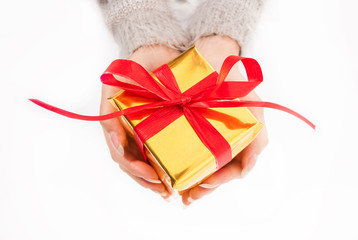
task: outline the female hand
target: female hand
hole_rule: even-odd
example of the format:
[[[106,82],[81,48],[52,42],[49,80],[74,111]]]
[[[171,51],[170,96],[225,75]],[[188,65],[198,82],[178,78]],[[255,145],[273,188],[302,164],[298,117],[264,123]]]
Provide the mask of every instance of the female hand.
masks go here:
[[[268,139],[266,127],[264,127],[258,136],[228,164],[212,175],[199,185],[182,193],[182,200],[185,205],[188,205],[194,201],[199,199],[215,190],[219,186],[231,180],[244,177],[254,166],[258,156],[268,143]],[[224,60],[230,55],[239,55],[240,47],[236,41],[228,37],[215,35],[213,36],[205,37],[198,40],[195,44],[196,47],[203,56],[213,66],[215,70],[219,72]],[[250,110],[260,122],[264,124],[264,113],[262,108],[249,108]],[[245,79],[238,71],[232,70],[226,79],[230,80],[243,80]],[[245,97],[241,98],[243,100],[260,101],[260,99],[255,92],[252,92]]]
[[[111,119],[101,122],[106,140],[108,146],[112,157],[115,162],[119,164],[119,167],[143,187],[148,188],[159,194],[165,199],[169,198],[172,192],[166,188],[159,178],[152,166],[145,162],[138,147],[133,139],[127,135],[123,127],[118,119]],[[168,62],[179,55],[179,51],[173,49],[162,45],[155,45],[151,46],[142,47],[135,51],[128,59],[132,60],[140,64],[149,72],[151,72],[163,64]],[[100,113],[102,115],[111,113],[115,111],[114,107],[109,102],[107,98],[116,94],[120,89],[107,85],[103,85],[102,90],[102,95]]]

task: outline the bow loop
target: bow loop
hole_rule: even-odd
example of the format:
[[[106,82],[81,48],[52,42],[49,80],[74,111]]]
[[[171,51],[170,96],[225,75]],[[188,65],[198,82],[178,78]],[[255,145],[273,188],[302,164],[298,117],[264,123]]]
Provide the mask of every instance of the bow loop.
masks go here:
[[[238,56],[228,56],[225,60],[222,66],[217,80],[215,89],[212,91],[210,96],[215,99],[233,99],[245,96],[252,91],[263,81],[263,77],[260,65],[258,63],[255,59]],[[247,81],[224,81],[227,77],[234,65],[241,61],[245,69],[247,77]]]
[[[164,100],[168,100],[169,98],[165,92],[165,88],[158,83],[142,66],[137,63],[135,61],[119,59],[112,62],[101,77],[102,83],[109,85],[116,86],[122,88],[124,82],[119,79],[115,78],[115,76],[119,76],[130,80],[140,86],[133,87],[135,92],[138,87],[147,92],[151,93]]]

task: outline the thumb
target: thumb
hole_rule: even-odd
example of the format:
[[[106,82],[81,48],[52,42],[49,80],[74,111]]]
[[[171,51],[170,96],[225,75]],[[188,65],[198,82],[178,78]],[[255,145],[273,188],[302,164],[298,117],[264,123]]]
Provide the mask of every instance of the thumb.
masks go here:
[[[238,157],[241,158],[241,163],[242,169],[241,176],[244,177],[248,174],[248,172],[252,170],[256,163],[259,155],[261,153],[268,143],[267,134],[266,128],[264,127],[262,131],[259,134],[254,141],[249,144],[239,155]]]
[[[257,119],[260,123],[261,122],[264,126],[260,133],[256,137],[237,157],[241,162],[242,169],[241,176],[243,177],[255,166],[257,159],[259,155],[268,144],[268,136],[264,118],[264,113],[263,109],[259,108],[249,108],[249,109]],[[242,98],[242,100],[257,101],[261,100],[255,92],[252,92],[246,96]]]
[[[259,155],[259,153],[256,148],[255,143],[252,143],[240,153],[241,157],[241,164],[242,166],[241,177],[244,177],[252,170],[256,163]]]

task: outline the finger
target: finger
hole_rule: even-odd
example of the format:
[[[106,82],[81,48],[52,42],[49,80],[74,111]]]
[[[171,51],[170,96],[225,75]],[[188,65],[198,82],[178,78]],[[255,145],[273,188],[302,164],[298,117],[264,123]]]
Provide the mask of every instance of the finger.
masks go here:
[[[127,164],[120,165],[121,167],[125,169],[130,173],[135,176],[141,178],[146,181],[150,183],[156,184],[160,184],[162,183],[152,166],[147,163],[140,160],[129,160],[129,162],[126,158],[123,162]]]
[[[111,153],[113,160],[117,162],[123,168],[124,168],[133,175],[140,177],[149,182],[154,183],[160,183],[158,176],[154,169],[148,164],[142,161],[138,160],[139,154],[138,153],[139,151],[137,146],[133,142],[127,140],[126,133],[119,120],[117,119],[109,119],[111,120],[102,121],[101,123],[103,128],[106,141]],[[108,101],[107,98],[113,95],[119,90],[115,88],[110,86],[103,86],[102,91],[101,114],[106,114],[115,111],[115,110]],[[136,151],[132,150],[135,149]]]
[[[198,186],[196,187],[195,187],[189,191],[188,191],[182,195],[182,201],[184,205],[189,205],[195,201],[209,194],[215,190],[217,188],[206,189]]]
[[[235,158],[241,162],[243,169],[242,173],[242,177],[246,176],[252,169],[255,165],[257,161],[259,155],[268,144],[268,137],[267,130],[265,125],[264,112],[263,108],[255,108],[251,107],[249,109],[254,115],[258,121],[264,125],[262,130],[252,142]],[[251,92],[251,93],[244,97],[243,100],[248,100],[259,101],[261,100],[255,92]]]
[[[236,161],[235,159],[229,163],[225,166],[213,174],[198,186],[198,187],[206,189],[212,189],[218,187],[218,186],[226,183],[234,179],[241,178],[242,169],[243,169],[240,161]]]
[[[120,143],[117,137],[118,133],[113,133],[109,134],[105,131],[105,137],[113,159],[115,161],[120,165],[122,169],[125,169],[133,175],[141,178],[151,183],[157,183],[155,184],[161,183],[157,174],[154,168],[147,163],[137,158],[138,154],[133,154],[131,148],[139,148],[136,146],[130,146],[127,144],[124,148]]]
[[[183,194],[182,199],[183,203],[187,205],[209,194],[215,190],[219,186],[230,181],[241,177],[242,167],[240,162],[234,160],[213,174],[202,183]]]
[[[264,109],[260,107],[248,107],[248,108],[250,111],[257,119],[259,121],[262,123],[264,123]],[[261,101],[260,97],[257,95],[255,91],[251,91],[247,96],[241,98],[241,100],[248,101]]]
[[[244,177],[252,170],[256,163],[259,155],[261,153],[268,143],[268,142],[266,130],[265,127],[259,134],[254,141],[249,144],[238,156],[238,159],[241,163],[243,169],[241,174],[243,178]]]
[[[140,185],[145,188],[149,189],[156,193],[157,193],[163,197],[165,199],[169,198],[170,197],[172,193],[167,189],[163,183],[157,184],[148,182],[141,178],[133,175],[129,172],[127,170],[123,169],[124,173],[125,172],[134,180]]]

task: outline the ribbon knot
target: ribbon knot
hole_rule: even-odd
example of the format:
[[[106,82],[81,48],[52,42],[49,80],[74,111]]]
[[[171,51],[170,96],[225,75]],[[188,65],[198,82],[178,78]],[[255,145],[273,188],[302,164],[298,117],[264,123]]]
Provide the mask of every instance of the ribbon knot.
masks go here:
[[[191,102],[192,98],[188,96],[181,96],[180,101],[180,106],[183,107],[189,103]]]

